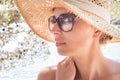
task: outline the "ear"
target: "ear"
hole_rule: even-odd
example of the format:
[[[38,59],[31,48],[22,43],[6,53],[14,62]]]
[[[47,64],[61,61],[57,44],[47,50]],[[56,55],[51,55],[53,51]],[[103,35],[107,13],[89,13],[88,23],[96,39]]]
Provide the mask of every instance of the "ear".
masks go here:
[[[95,31],[93,35],[94,38],[100,37],[102,33],[100,30],[96,29],[95,30]]]

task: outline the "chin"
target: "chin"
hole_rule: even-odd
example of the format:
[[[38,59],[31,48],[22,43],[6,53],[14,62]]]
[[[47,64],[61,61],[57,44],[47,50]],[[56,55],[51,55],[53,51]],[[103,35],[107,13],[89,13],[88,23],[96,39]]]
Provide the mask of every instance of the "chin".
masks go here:
[[[58,50],[57,49],[58,54],[62,56],[71,56],[74,55],[70,53],[70,51]]]

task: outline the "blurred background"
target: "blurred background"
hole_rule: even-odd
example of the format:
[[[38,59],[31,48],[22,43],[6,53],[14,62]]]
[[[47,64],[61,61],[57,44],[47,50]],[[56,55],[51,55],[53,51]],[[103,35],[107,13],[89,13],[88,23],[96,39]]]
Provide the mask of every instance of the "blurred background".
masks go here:
[[[0,80],[36,80],[38,74],[41,69],[48,66],[57,64],[57,63],[65,57],[61,56],[58,55],[54,44],[49,42],[45,41],[32,32],[32,31],[26,23],[17,9],[15,5],[13,0],[0,0]],[[120,43],[111,43],[113,44],[109,44],[103,48],[106,48],[102,50],[105,56],[119,62],[120,60]],[[120,28],[120,0],[113,0],[111,6],[110,10],[111,12],[111,23],[115,25],[116,27]]]

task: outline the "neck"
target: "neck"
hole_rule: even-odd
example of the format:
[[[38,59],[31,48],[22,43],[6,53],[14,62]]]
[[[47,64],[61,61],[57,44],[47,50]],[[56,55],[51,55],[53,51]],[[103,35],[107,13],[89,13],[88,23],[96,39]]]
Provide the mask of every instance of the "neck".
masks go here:
[[[71,58],[74,60],[77,70],[77,71],[79,74],[81,79],[84,80],[92,80],[98,78],[100,76],[102,68],[103,68],[103,64],[104,58],[99,47],[99,46],[92,45],[91,48],[88,48],[90,49],[86,51],[85,49],[84,52],[78,53],[81,54],[73,57]]]

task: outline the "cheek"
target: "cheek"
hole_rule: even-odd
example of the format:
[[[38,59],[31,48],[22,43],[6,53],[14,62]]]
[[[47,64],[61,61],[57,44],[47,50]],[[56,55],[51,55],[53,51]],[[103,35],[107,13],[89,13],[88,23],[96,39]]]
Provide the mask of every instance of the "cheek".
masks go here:
[[[66,38],[68,39],[67,42],[68,40],[70,44],[71,42],[71,46],[76,47],[76,46],[83,47],[89,44],[92,39],[93,32],[92,31],[91,27],[90,27],[86,25],[80,25],[76,24],[71,32],[68,33],[70,34],[66,34]]]
[[[85,37],[83,40],[83,37],[80,35],[83,35],[77,32],[72,32],[75,34],[70,33],[72,34],[66,35],[64,36],[66,36],[67,46],[70,50],[72,52],[77,50],[81,48],[86,45],[83,43],[85,43],[85,39],[84,41]],[[78,48],[78,49],[77,49],[77,48]]]
[[[63,47],[62,50],[58,50],[58,51],[61,55],[68,56],[79,55],[79,53],[84,52],[82,51],[86,49],[86,45],[87,47],[90,42],[88,34],[84,33],[83,32],[83,31],[78,30],[80,29],[75,29],[77,30],[74,30],[70,32],[64,34],[64,38],[66,43],[66,45],[63,50]]]

